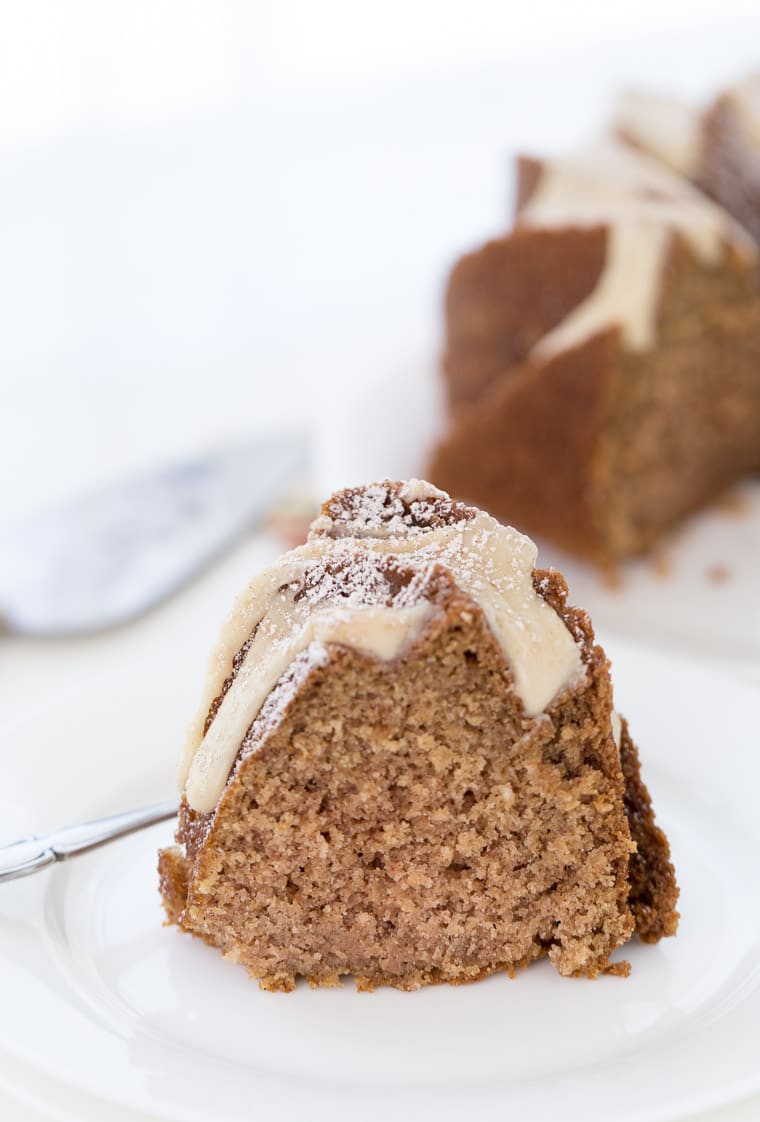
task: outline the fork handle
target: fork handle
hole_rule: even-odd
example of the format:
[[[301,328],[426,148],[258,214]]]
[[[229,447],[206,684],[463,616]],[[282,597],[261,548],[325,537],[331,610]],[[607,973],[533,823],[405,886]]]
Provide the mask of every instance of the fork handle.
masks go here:
[[[54,863],[87,851],[111,841],[175,816],[177,812],[176,798],[148,806],[75,825],[62,828],[47,835],[16,841],[0,848],[0,882],[30,875]]]

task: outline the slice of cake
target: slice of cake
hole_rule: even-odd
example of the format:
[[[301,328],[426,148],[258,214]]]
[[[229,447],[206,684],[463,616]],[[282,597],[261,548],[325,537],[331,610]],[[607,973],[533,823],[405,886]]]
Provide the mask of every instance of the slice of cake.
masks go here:
[[[624,140],[659,160],[700,186],[706,194],[718,202],[760,243],[760,71],[725,89],[705,111],[673,98],[644,91],[630,91],[619,100],[613,120],[614,129]]]
[[[386,983],[407,990],[432,982],[467,982],[547,956],[562,974],[626,973],[627,965],[609,956],[636,931],[647,942],[675,933],[677,891],[665,837],[656,826],[627,727],[614,713],[608,663],[583,612],[565,605],[566,585],[556,572],[533,569],[537,551],[529,539],[421,481],[380,484],[339,492],[325,504],[306,541],[255,579],[233,608],[212,659],[206,694],[182,762],[178,847],[160,852],[160,888],[169,919],[247,967],[266,989],[291,990],[300,975],[315,985],[331,985],[350,974],[362,990]]]
[[[738,477],[760,467],[760,297],[755,244],[727,214],[686,181],[621,144],[608,143],[562,161],[521,160],[516,230],[461,260],[453,270],[447,291],[445,373],[450,406],[450,423],[428,469],[432,480],[459,498],[480,503],[501,518],[603,565],[645,550],[687,514],[705,504]]]

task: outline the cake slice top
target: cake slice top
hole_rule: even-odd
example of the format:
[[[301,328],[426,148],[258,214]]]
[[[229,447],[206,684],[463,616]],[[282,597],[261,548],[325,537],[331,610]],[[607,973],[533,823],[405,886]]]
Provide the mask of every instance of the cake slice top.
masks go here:
[[[624,141],[649,154],[677,175],[692,178],[699,168],[701,149],[702,114],[696,106],[669,95],[641,89],[629,89],[619,96],[613,112],[612,128]]]
[[[413,479],[402,483],[388,481],[343,490],[335,494],[323,504],[321,515],[310,525],[309,540],[323,536],[335,539],[347,537],[373,539],[413,537],[439,528],[473,520],[479,513],[476,509],[454,501],[445,493],[425,481]]]
[[[747,262],[752,262],[757,254],[751,238],[727,213],[690,184],[650,158],[619,142],[603,141],[573,156],[547,161],[524,161],[531,166],[534,182],[517,215],[519,227],[607,226],[608,230],[605,265],[594,290],[532,349],[539,358],[546,358],[584,342],[593,335],[614,326],[620,327],[623,345],[631,351],[644,352],[655,346],[661,283],[668,254],[675,235],[685,241],[700,264],[708,268],[719,265],[729,245]]]
[[[560,693],[586,680],[579,644],[558,614],[534,588],[535,545],[525,536],[476,509],[452,501],[449,496],[421,480],[386,482],[340,491],[325,503],[304,545],[289,552],[253,580],[234,605],[211,660],[204,699],[183,753],[178,779],[190,806],[200,813],[211,813],[221,796],[243,741],[265,704],[267,720],[275,725],[306,672],[329,659],[328,644],[340,644],[385,661],[399,657],[443,608],[435,593],[442,573],[482,611],[510,670],[515,694],[527,718],[539,716]]]
[[[741,131],[743,139],[748,148],[757,150],[760,154],[760,71],[756,71],[726,91],[721,100],[731,108]]]
[[[706,117],[703,108],[669,95],[641,89],[632,89],[624,93],[618,100],[613,113],[612,126],[616,134],[642,151],[648,153],[677,174],[692,179],[699,179],[705,153],[705,131]],[[722,91],[708,112],[718,107],[728,110],[744,146],[760,154],[760,71],[756,71]]]
[[[702,262],[711,263],[718,261],[725,246],[732,243],[751,255],[754,251],[752,240],[724,209],[713,202],[685,179],[649,156],[613,139],[603,139],[574,154],[543,161],[534,161],[539,169],[535,185],[518,212],[519,225],[559,226],[612,224],[633,224],[639,227],[663,227],[681,234]]]

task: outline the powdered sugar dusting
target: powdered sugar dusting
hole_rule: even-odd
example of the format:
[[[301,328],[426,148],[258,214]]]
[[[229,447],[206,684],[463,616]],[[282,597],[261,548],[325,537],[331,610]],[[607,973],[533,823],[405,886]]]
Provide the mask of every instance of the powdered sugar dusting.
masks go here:
[[[339,493],[325,505],[305,544],[287,554],[253,583],[240,610],[247,620],[257,620],[250,643],[205,735],[192,746],[187,759],[185,794],[193,809],[206,812],[216,806],[240,747],[255,722],[277,721],[303,680],[297,673],[307,674],[329,644],[339,643],[384,660],[398,657],[418,637],[436,610],[432,592],[437,571],[446,570],[459,588],[478,604],[501,646],[527,716],[538,716],[560,691],[581,679],[583,668],[577,643],[562,621],[532,586],[536,549],[529,539],[475,509],[462,506],[420,480],[406,484],[382,483]],[[238,628],[232,642],[223,640],[215,665],[222,676],[213,687],[219,690],[241,645]]]
[[[319,536],[362,538],[386,538],[423,534],[438,526],[472,518],[477,512],[473,509],[452,501],[447,494],[423,480],[414,479],[401,483],[385,481],[339,492],[326,503],[320,516],[311,526],[309,540]]]
[[[243,742],[239,762],[257,748],[265,738],[279,726],[287,710],[296,697],[303,684],[315,670],[325,666],[329,662],[330,652],[323,642],[315,641],[295,657],[284,674],[280,678],[268,696]]]

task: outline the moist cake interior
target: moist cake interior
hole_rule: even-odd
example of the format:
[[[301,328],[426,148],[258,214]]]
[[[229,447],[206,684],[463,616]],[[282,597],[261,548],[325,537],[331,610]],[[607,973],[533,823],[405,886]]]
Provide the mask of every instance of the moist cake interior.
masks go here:
[[[372,551],[373,542],[466,525],[480,513],[416,486],[409,501],[404,484],[382,484],[370,502],[366,489],[343,492],[326,505],[316,536],[342,543],[341,556],[361,555],[365,599],[392,609],[414,597],[429,610],[425,624],[398,658],[382,659],[340,643],[301,652],[253,721],[235,757],[229,778],[214,809],[201,813],[182,798],[177,846],[160,854],[161,891],[169,919],[244,965],[265,989],[291,990],[300,975],[315,985],[332,985],[351,974],[361,990],[388,983],[404,990],[435,982],[466,983],[503,969],[510,972],[546,955],[563,975],[627,972],[627,964],[610,957],[635,931],[650,942],[675,931],[677,891],[666,839],[655,823],[634,747],[624,723],[616,744],[609,667],[584,613],[566,606],[566,586],[558,573],[535,570],[534,591],[560,617],[578,649],[582,675],[538,713],[527,714],[508,663],[480,605],[459,587],[450,569],[434,562],[421,571],[412,556]],[[356,603],[356,565],[326,565],[303,586],[318,602],[320,582],[327,581],[334,601]],[[203,725],[208,733],[227,692],[244,669],[245,644],[238,653]]]

